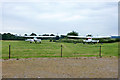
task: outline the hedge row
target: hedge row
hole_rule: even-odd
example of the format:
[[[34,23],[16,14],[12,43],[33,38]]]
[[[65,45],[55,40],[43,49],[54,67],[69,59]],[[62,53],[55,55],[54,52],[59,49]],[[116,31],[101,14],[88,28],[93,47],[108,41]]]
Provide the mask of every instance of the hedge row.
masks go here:
[[[83,39],[61,39],[56,42],[61,42],[74,43],[83,43]],[[120,39],[100,39],[99,42],[102,43],[106,43],[119,42],[120,40]]]

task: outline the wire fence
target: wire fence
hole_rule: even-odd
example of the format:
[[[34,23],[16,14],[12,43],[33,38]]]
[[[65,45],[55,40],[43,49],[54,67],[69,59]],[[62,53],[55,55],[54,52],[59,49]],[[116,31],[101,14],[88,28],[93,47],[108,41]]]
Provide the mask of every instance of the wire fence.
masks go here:
[[[96,57],[102,57],[102,49],[101,45],[87,45],[89,46],[85,45],[72,45],[74,46],[62,44],[56,45],[45,45],[43,46],[39,44],[35,44],[37,45],[20,45],[16,47],[16,45],[12,45],[4,46],[3,48],[7,50],[3,50],[3,58],[8,58],[6,59],[10,58],[8,59],[13,58],[30,58],[45,57],[93,57],[91,56]]]

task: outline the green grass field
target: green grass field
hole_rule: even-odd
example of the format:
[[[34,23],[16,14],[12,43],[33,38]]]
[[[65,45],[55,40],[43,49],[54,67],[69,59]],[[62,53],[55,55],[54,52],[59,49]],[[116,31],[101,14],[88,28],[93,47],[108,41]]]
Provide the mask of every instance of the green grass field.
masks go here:
[[[62,47],[63,52],[62,53],[63,53],[63,57],[99,57],[98,55],[99,53],[100,45],[102,46],[102,55],[103,57],[112,56],[118,56],[118,45],[117,41],[116,43],[105,43],[102,45],[100,44],[88,44],[76,43],[78,44],[70,43],[66,43],[54,42],[50,42],[47,40],[42,40],[42,43],[40,44],[31,43],[23,41],[9,41],[5,40],[7,41],[2,41],[2,57],[3,59],[7,59],[8,57],[9,51],[8,53],[9,49],[9,43],[11,46],[11,58],[29,58],[46,57],[59,57],[61,56],[61,45],[63,45],[63,49]]]

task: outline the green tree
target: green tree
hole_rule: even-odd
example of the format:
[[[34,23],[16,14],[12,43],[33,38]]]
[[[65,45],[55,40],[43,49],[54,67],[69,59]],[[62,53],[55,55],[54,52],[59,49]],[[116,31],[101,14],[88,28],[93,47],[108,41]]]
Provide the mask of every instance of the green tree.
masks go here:
[[[0,40],[2,40],[2,34],[0,32]]]
[[[27,34],[24,34],[24,36],[27,36]]]
[[[78,36],[78,33],[74,31],[67,33],[67,35],[72,36]]]
[[[50,36],[56,36],[54,34],[50,34]]]
[[[29,36],[38,36],[34,33],[33,33]]]
[[[49,36],[49,34],[44,34],[41,36]]]

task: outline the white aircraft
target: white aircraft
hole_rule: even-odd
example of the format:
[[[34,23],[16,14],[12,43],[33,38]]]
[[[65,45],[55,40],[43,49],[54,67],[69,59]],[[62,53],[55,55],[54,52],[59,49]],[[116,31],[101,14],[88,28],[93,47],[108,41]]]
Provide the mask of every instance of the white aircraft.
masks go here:
[[[37,43],[37,42],[41,43],[41,39],[36,39],[39,38],[55,38],[57,36],[24,36],[22,37],[34,38],[32,39],[27,39],[24,41],[29,41],[30,43],[34,42]]]
[[[68,38],[78,38],[87,39],[82,41],[84,42],[82,43],[98,43],[100,41],[98,40],[91,40],[94,39],[107,38],[111,38],[111,36],[93,36],[90,34],[85,35],[87,36],[68,36]]]

